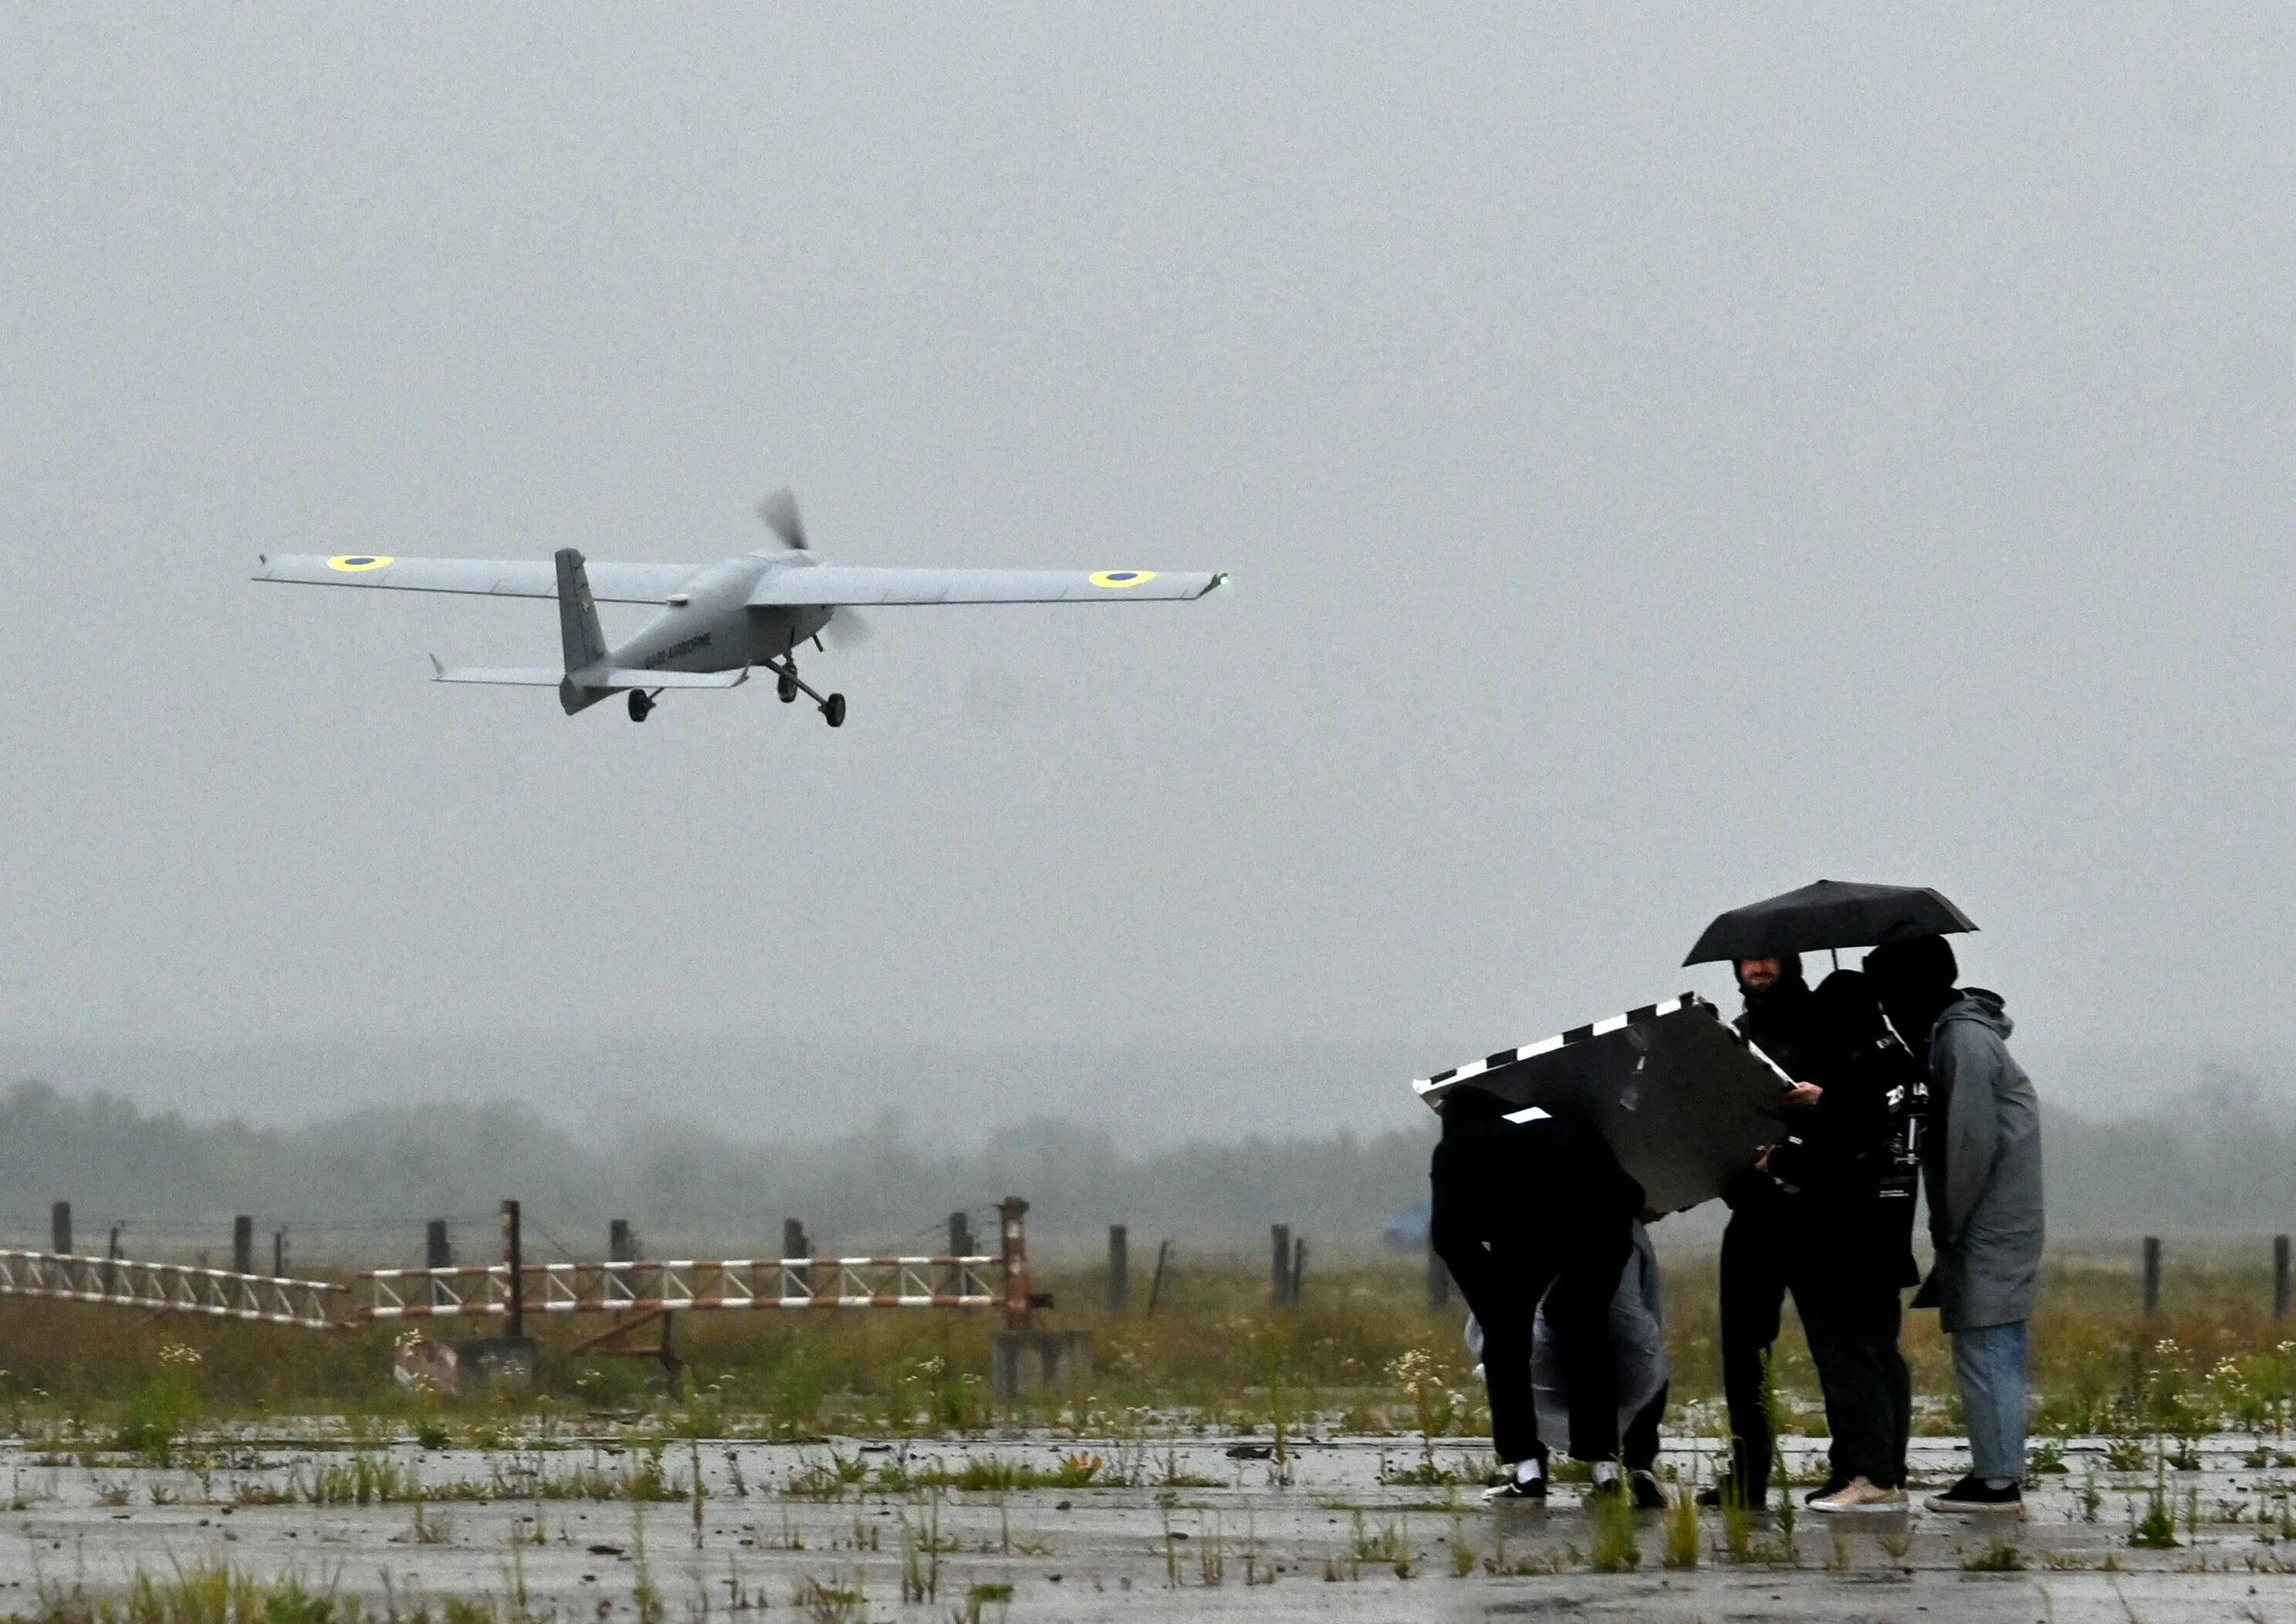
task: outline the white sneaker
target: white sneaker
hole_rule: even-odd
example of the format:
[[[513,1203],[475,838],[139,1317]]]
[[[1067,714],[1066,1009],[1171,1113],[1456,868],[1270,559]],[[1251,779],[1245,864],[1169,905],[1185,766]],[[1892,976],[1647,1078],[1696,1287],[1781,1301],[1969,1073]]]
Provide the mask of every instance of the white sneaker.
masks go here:
[[[1882,1489],[1860,1475],[1833,1494],[1822,1497],[1810,1503],[1812,1511],[1823,1513],[1902,1511],[1907,1506],[1906,1496],[1900,1490]]]

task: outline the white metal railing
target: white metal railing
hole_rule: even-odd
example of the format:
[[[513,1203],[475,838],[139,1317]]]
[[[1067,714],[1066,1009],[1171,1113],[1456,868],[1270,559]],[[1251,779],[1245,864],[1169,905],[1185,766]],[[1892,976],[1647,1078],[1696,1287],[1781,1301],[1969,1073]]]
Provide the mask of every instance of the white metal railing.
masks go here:
[[[331,1295],[348,1292],[346,1286],[319,1281],[253,1275],[195,1267],[121,1259],[0,1248],[0,1296],[51,1299],[324,1329],[340,1322],[331,1311]]]
[[[520,1269],[521,1307],[527,1313],[555,1314],[882,1308],[994,1308],[1006,1306],[1005,1259],[998,1255],[970,1255],[526,1264]],[[510,1313],[511,1268],[501,1265],[370,1270],[357,1275],[365,1299],[357,1311],[362,1319],[381,1320],[469,1316],[507,1317]]]

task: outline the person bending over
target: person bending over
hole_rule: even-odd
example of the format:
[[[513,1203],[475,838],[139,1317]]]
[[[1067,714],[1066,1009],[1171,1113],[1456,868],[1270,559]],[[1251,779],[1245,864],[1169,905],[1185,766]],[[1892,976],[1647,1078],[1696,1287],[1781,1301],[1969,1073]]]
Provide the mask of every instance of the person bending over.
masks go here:
[[[1632,1246],[1631,1226],[1644,1207],[1644,1193],[1592,1126],[1569,1110],[1521,1111],[1472,1087],[1457,1087],[1441,1104],[1442,1134],[1431,1160],[1431,1240],[1481,1327],[1494,1448],[1505,1471],[1493,1498],[1545,1498],[1547,1446],[1541,1440],[1531,1374],[1534,1318],[1544,1303],[1569,1390],[1570,1454],[1594,1464],[1596,1493],[1621,1493],[1618,1376],[1609,1339],[1610,1308]]]
[[[1662,1300],[1658,1263],[1644,1220],[1631,1226],[1632,1249],[1611,1305],[1608,1325],[1611,1357],[1617,1375],[1622,1464],[1637,1509],[1663,1510],[1668,1503],[1655,1474],[1662,1423],[1669,1398],[1669,1366],[1663,1344]],[[1570,1439],[1568,1383],[1551,1322],[1542,1308],[1534,1323],[1531,1374],[1541,1439]],[[1480,1325],[1470,1315],[1465,1341],[1480,1362],[1485,1348]]]

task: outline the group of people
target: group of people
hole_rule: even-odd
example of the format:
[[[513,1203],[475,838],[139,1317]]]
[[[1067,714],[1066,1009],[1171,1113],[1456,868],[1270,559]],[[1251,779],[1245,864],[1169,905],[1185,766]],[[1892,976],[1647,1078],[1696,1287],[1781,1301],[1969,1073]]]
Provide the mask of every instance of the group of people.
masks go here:
[[[1719,1276],[1723,1381],[1731,1439],[1726,1471],[1701,1497],[1759,1506],[1767,1493],[1774,1456],[1767,1366],[1791,1294],[1816,1364],[1830,1433],[1830,1479],[1806,1497],[1822,1513],[1904,1508],[1912,1392],[1899,1342],[1905,1289],[1919,1284],[1915,1307],[1935,1307],[1949,1336],[1972,1460],[1967,1475],[1925,1503],[1939,1513],[2016,1508],[2021,1503],[2029,1333],[2044,1234],[2038,1111],[2033,1086],[2005,1047],[2013,1026],[1997,993],[1959,986],[1956,959],[1943,936],[1887,943],[1811,988],[1796,956],[1738,960],[1739,1030],[1792,1080],[1780,1097],[1778,1139],[1730,1182]],[[1550,1440],[1592,1466],[1594,1493],[1628,1495],[1646,1508],[1667,1503],[1653,1471],[1667,1390],[1653,1258],[1643,1224],[1658,1217],[1595,1128],[1569,1110],[1525,1113],[1467,1083],[1447,1094],[1431,1171],[1431,1241],[1465,1296],[1489,1398],[1494,1447],[1505,1470],[1493,1498],[1544,1499]],[[1926,1195],[1934,1263],[1923,1281],[1912,1246],[1917,1193]]]

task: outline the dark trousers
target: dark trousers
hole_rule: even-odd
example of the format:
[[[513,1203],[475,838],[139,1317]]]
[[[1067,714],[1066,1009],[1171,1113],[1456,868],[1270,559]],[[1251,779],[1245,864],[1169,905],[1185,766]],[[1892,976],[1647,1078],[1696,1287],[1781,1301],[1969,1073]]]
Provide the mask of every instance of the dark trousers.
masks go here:
[[[1660,1428],[1669,1402],[1669,1386],[1662,1382],[1654,1397],[1634,1418],[1626,1430],[1622,1441],[1622,1464],[1628,1472],[1653,1472],[1660,1450]]]
[[[1787,1264],[1791,1251],[1808,1241],[1789,1232],[1781,1217],[1765,1206],[1749,1205],[1733,1213],[1722,1237],[1719,1268],[1719,1309],[1724,1391],[1732,1439],[1730,1473],[1733,1484],[1747,1504],[1757,1505],[1767,1493],[1775,1443],[1763,1394],[1763,1364],[1780,1332],[1784,1298],[1793,1290],[1798,1311],[1807,1308]]]
[[[1547,1457],[1538,1435],[1530,1372],[1533,1320],[1543,1298],[1568,1390],[1572,1454],[1586,1461],[1619,1458],[1617,1370],[1609,1335],[1609,1311],[1632,1246],[1629,1223],[1641,1197],[1597,1137],[1566,1136],[1553,1123],[1527,1128],[1492,1118],[1447,1122],[1431,1167],[1431,1239],[1482,1328],[1484,1368],[1496,1454],[1507,1464]]]
[[[1844,1480],[1860,1475],[1881,1488],[1903,1488],[1910,1420],[1910,1375],[1898,1345],[1902,1300],[1896,1285],[1826,1279],[1805,1284],[1795,1296],[1824,1395],[1833,1476]]]

